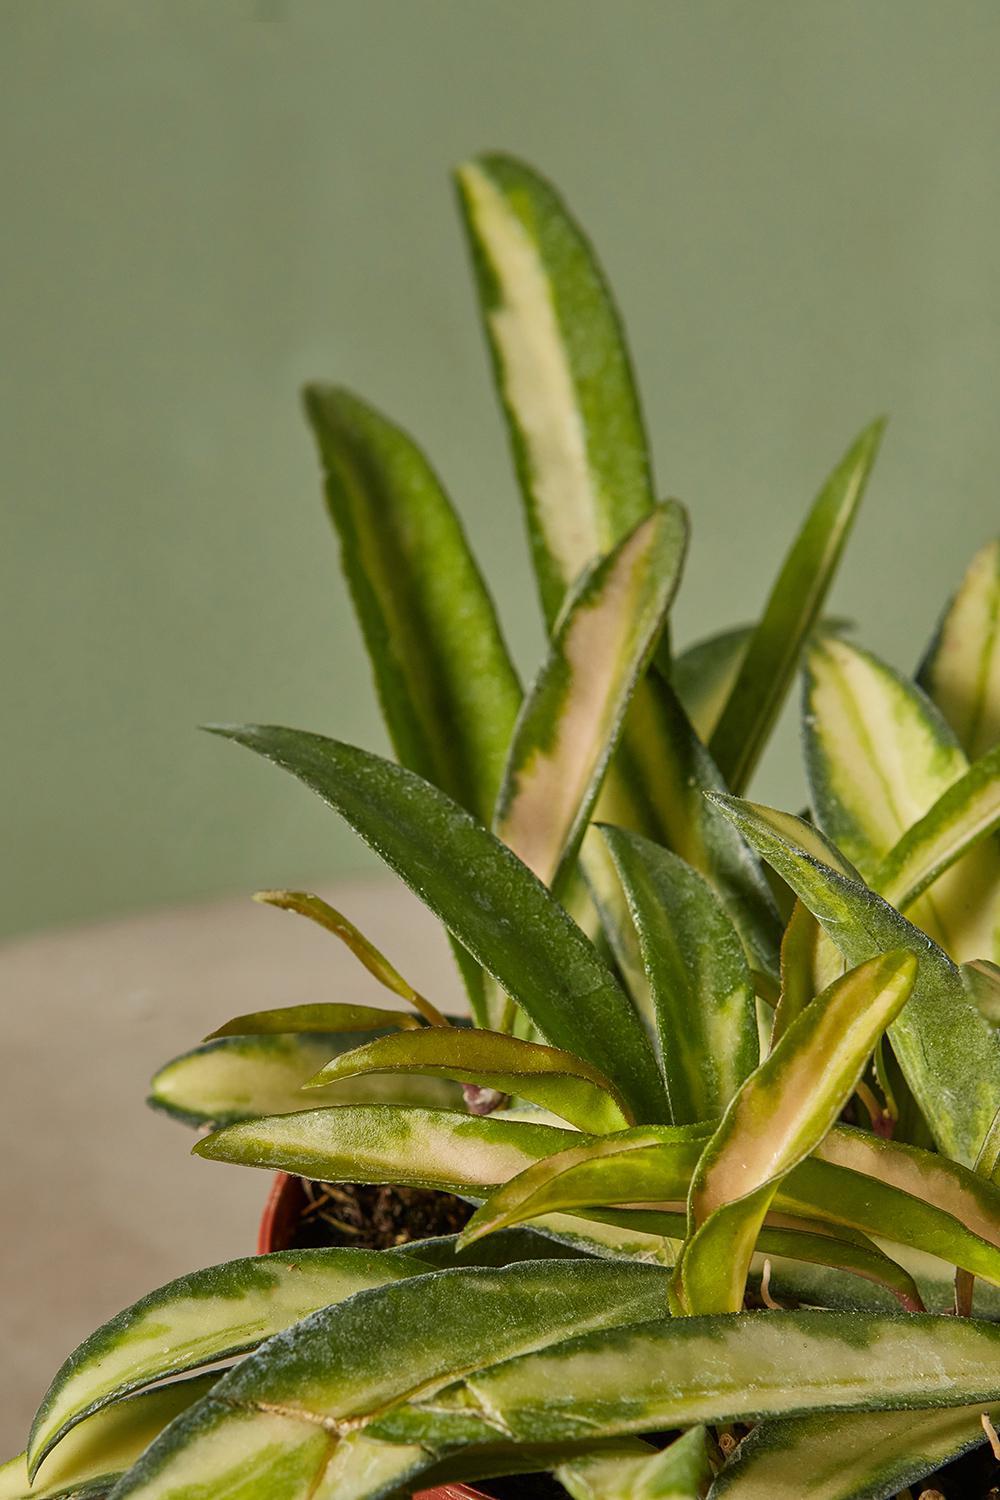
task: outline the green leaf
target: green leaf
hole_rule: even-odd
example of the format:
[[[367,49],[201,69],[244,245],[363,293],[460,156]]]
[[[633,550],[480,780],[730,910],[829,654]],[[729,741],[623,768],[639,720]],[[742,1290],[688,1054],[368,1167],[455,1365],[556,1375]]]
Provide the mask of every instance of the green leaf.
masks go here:
[[[753,986],[740,940],[709,884],[678,857],[638,835],[610,827],[601,828],[617,867],[637,932],[654,1008],[661,1060],[674,1124],[718,1118],[758,1060],[758,1040]]]
[[[232,1261],[180,1277],[141,1299],[91,1334],[62,1365],[38,1408],[27,1448],[31,1473],[71,1428],[107,1404],[159,1380],[238,1355],[323,1306],[339,1302],[361,1291],[427,1271],[419,1260],[355,1249],[320,1249],[271,1254]]]
[[[820,825],[868,881],[882,888],[876,877],[883,862],[908,831],[968,771],[967,760],[950,730],[919,690],[869,653],[833,638],[815,645],[809,654],[805,689],[804,742],[814,807]],[[911,911],[911,920],[926,931],[956,960],[996,956],[1000,889],[1000,848],[990,841],[966,855],[954,868],[936,878],[934,886]]]
[[[781,921],[760,863],[703,795],[708,789],[725,790],[725,784],[713,760],[693,730],[674,692],[662,678],[649,675],[636,689],[614,767],[598,810],[600,821],[631,829],[670,849],[710,882],[740,937],[753,968],[777,976]]]
[[[707,744],[715,728],[738,674],[754,629],[754,625],[743,625],[722,631],[695,643],[675,655],[671,666],[670,681],[698,737]]]
[[[374,978],[392,993],[409,1002],[428,1023],[439,1026],[449,1024],[441,1013],[398,972],[388,959],[352,922],[323,899],[311,893],[282,890],[258,891],[253,898],[261,903],[298,914],[312,921],[340,939]]]
[[[967,1169],[928,1151],[878,1139],[867,1132],[836,1126],[812,1156],[801,1162],[781,1181],[773,1205],[777,1213],[808,1221],[813,1233],[830,1224],[841,1238],[845,1229],[910,1246],[967,1269],[1000,1286],[1000,1192]],[[711,1125],[683,1127],[646,1127],[588,1141],[570,1138],[543,1159],[525,1163],[518,1174],[491,1193],[463,1230],[459,1242],[468,1245],[483,1235],[553,1213],[577,1212],[590,1217],[596,1206],[649,1204],[676,1214],[682,1209]],[[681,1232],[642,1213],[624,1220],[616,1214],[614,1221],[669,1234]],[[897,1292],[906,1290],[898,1278],[893,1284]],[[788,1255],[789,1245],[773,1252]]]
[[[588,1334],[469,1374],[447,1391],[423,1397],[371,1424],[374,1435],[434,1443],[440,1435],[468,1443],[501,1429],[518,1442],[547,1442],[653,1431],[702,1422],[749,1421],[816,1411],[954,1407],[996,1399],[1000,1327],[993,1324],[919,1314],[904,1317],[800,1310],[660,1320]]]
[[[984,1409],[994,1422],[1000,1419],[1000,1407],[980,1402],[971,1406],[916,1412],[830,1413],[762,1424],[745,1438],[710,1490],[710,1500],[799,1500],[806,1475],[810,1500],[885,1500],[985,1440],[981,1419]]]
[[[968,1165],[974,1160],[1000,1098],[1000,1042],[968,997],[959,972],[945,954],[872,890],[827,865],[813,853],[815,834],[804,823],[785,814],[773,815],[769,809],[713,794],[713,799],[812,911],[852,966],[901,946],[917,954],[920,963],[912,997],[889,1031],[901,1068],[941,1151]]]
[[[492,811],[521,695],[492,603],[457,518],[435,474],[411,438],[356,397],[336,387],[310,386],[305,395],[306,409],[319,446],[330,513],[340,537],[343,564],[365,640],[390,737],[401,761],[487,822]]]
[[[149,1104],[192,1126],[226,1124],[263,1115],[280,1115],[316,1108],[317,1097],[303,1092],[304,1085],[334,1056],[370,1039],[363,1032],[236,1035],[213,1040],[165,1064],[151,1080]],[[431,1107],[456,1107],[461,1101],[460,1091],[445,1080],[426,1078],[408,1079],[372,1076],[338,1084],[323,1101],[332,1104],[411,1103]]]
[[[761,617],[749,641],[735,681],[709,742],[712,754],[731,790],[739,793],[747,785],[781,707],[796,668],[803,645],[817,621],[838,564],[880,444],[885,422],[877,421],[861,434],[830,476],[813,505],[784,562]]]
[[[420,1020],[411,1013],[372,1006],[337,1003],[313,1003],[289,1006],[243,1014],[234,1018],[208,1035],[206,1041],[232,1036],[287,1034],[301,1032],[334,1034],[340,1032],[363,1033],[367,1031],[382,1031],[392,1027],[402,1030],[420,1029]]]
[[[840,1282],[858,1277],[886,1291],[907,1311],[924,1311],[923,1299],[914,1277],[858,1230],[805,1218],[770,1212],[759,1232],[751,1265],[770,1266],[771,1291],[781,1300],[786,1288],[795,1301],[818,1306],[868,1306],[871,1300],[836,1287],[838,1294],[828,1301],[828,1285],[824,1277],[811,1274],[814,1267],[840,1273]],[[577,1208],[576,1213],[584,1224],[592,1219],[627,1231],[641,1229],[675,1246],[674,1257],[677,1261],[686,1229],[686,1215],[679,1210]],[[789,1266],[795,1268],[792,1278],[787,1274]],[[683,1305],[675,1309],[683,1315]]]
[[[656,1317],[665,1296],[665,1272],[655,1267],[593,1261],[523,1263],[500,1269],[468,1268],[429,1273],[323,1309],[250,1356],[219,1382],[210,1397],[169,1429],[127,1476],[116,1497],[171,1494],[178,1500],[198,1494],[267,1495],[268,1500],[301,1500],[304,1495],[353,1493],[357,1462],[371,1459],[370,1447],[351,1464],[337,1464],[339,1445],[376,1413],[414,1394],[427,1395],[483,1362],[540,1348],[576,1329],[596,1329]],[[425,1469],[437,1457],[431,1449],[413,1460]]]
[[[1000,741],[1000,540],[993,540],[975,555],[956,595],[947,607],[930,650],[919,670],[918,681],[943,714],[970,758],[976,759]]]
[[[649,662],[677,585],[687,541],[687,522],[682,508],[672,502],[656,508],[573,588],[556,625],[547,659],[526,699],[514,733],[493,825],[494,831],[545,884],[558,890],[578,851],[634,688]]]
[[[705,1495],[711,1476],[708,1454],[708,1434],[703,1426],[692,1429],[661,1450],[636,1454],[594,1454],[559,1465],[554,1474],[575,1500],[698,1500]]]
[[[43,1462],[33,1482],[29,1479],[26,1454],[21,1454],[0,1466],[0,1500],[75,1500],[106,1495],[123,1471],[127,1470],[170,1422],[209,1392],[219,1377],[217,1371],[160,1387],[98,1411],[69,1433],[54,1453]]]
[[[458,1112],[374,1105],[316,1109],[292,1115],[251,1120],[228,1126],[197,1142],[193,1153],[204,1158],[293,1173],[319,1181],[405,1184],[461,1193],[503,1182],[537,1160],[582,1139],[571,1130],[492,1116],[478,1117]]]
[[[633,1122],[624,1103],[604,1075],[571,1053],[480,1029],[425,1028],[418,1032],[391,1034],[341,1055],[321,1069],[306,1087],[315,1087],[371,1073],[398,1073],[437,1076],[513,1094],[541,1106],[584,1131],[599,1133],[627,1128]]]
[[[982,1016],[993,1027],[1000,1027],[1000,967],[989,961],[979,960],[960,965],[960,972],[967,992]]]
[[[345,818],[391,868],[405,880],[471,954],[523,1008],[548,1043],[572,1051],[605,1072],[640,1117],[663,1118],[667,1104],[651,1046],[632,1005],[591,943],[535,876],[505,846],[445,794],[405,769],[360,749],[315,735],[272,726],[216,729],[292,772]]]
[[[747,1273],[760,1229],[782,1178],[818,1146],[853,1093],[877,1039],[911,995],[918,963],[911,953],[897,952],[869,960],[838,980],[806,1008],[740,1090],[702,1154],[692,1180],[688,1203],[688,1238],[678,1270],[677,1293],[686,1313],[737,1312],[742,1308]]]
[[[456,180],[478,283],[483,316],[524,499],[535,568],[546,619],[551,627],[573,582],[594,558],[607,552],[643,519],[655,499],[646,439],[621,325],[594,253],[553,188],[528,166],[505,155],[484,155],[460,167]]]

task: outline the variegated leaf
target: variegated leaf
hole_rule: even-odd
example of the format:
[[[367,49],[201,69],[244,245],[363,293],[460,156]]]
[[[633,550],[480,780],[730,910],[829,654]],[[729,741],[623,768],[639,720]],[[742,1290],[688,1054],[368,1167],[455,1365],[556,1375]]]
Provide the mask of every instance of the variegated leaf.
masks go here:
[[[817,643],[809,653],[805,692],[804,741],[814,807],[821,826],[870,883],[876,884],[881,865],[905,835],[968,770],[968,761],[950,730],[919,690],[869,653],[838,639]],[[963,857],[957,865],[936,877],[933,889],[910,908],[910,917],[957,961],[997,956],[1000,921],[1000,847],[988,841]]]
[[[271,1500],[303,1500],[310,1495],[349,1495],[358,1479],[355,1464],[371,1460],[371,1450],[338,1464],[340,1442],[361,1433],[373,1415],[412,1395],[428,1395],[473,1367],[542,1347],[579,1329],[597,1329],[656,1317],[665,1296],[666,1273],[657,1267],[614,1263],[550,1261],[518,1264],[498,1270],[477,1268],[435,1272],[324,1309],[246,1359],[216,1386],[212,1394],[154,1445],[120,1485],[115,1497],[172,1495],[178,1500],[195,1493],[221,1495],[238,1481]],[[411,1476],[436,1461],[430,1446],[409,1465]]]
[[[971,759],[982,755],[1000,740],[1000,539],[986,544],[974,557],[959,588],[939,624],[937,635],[919,671],[918,681],[943,714]]]
[[[986,1441],[981,1420],[984,1412],[994,1420],[1000,1420],[1000,1405],[981,1402],[970,1406],[933,1410],[861,1413],[830,1413],[762,1424],[746,1437],[714,1483],[708,1500],[800,1500],[806,1475],[809,1500],[887,1500],[942,1465]]]
[[[920,966],[911,999],[890,1030],[893,1047],[911,1089],[941,1151],[968,1166],[974,1160],[1000,1099],[1000,1041],[968,996],[957,968],[938,947],[863,883],[844,875],[815,855],[815,832],[800,820],[746,802],[713,794],[714,800],[808,906],[852,965],[902,946],[917,954]]]
[[[687,539],[684,511],[674,502],[657,507],[574,587],[556,624],[547,659],[526,698],[515,729],[493,823],[494,831],[545,884],[558,890],[577,853],[635,685],[649,662],[678,582]]]
[[[800,1310],[670,1319],[592,1333],[469,1374],[448,1389],[391,1410],[371,1424],[371,1433],[401,1441],[474,1443],[501,1429],[521,1443],[658,1431],[699,1422],[749,1421],[826,1410],[936,1409],[998,1400],[1000,1327],[991,1323],[918,1314],[905,1317]]]
[[[805,1009],[742,1087],[698,1161],[688,1199],[688,1237],[674,1283],[678,1304],[688,1314],[741,1310],[747,1274],[758,1235],[781,1180],[822,1142],[853,1092],[877,1039],[911,996],[918,960],[905,951],[870,959],[833,984]]]
[[[673,1123],[682,1124],[718,1118],[759,1059],[753,984],[738,935],[708,884],[680,858],[636,834],[605,826],[602,831],[615,862],[636,928],[653,1004],[661,1059]]]
[[[803,645],[814,627],[831,584],[878,450],[885,422],[878,420],[861,434],[826,481],[784,561],[761,618],[750,639],[731,690],[711,736],[710,751],[732,791],[741,792],[747,784],[778,715],[795,672]]]
[[[604,1074],[570,1053],[482,1029],[425,1028],[418,1032],[392,1034],[340,1055],[322,1069],[305,1087],[320,1087],[348,1078],[384,1073],[440,1077],[512,1094],[538,1105],[582,1130],[598,1133],[623,1129],[634,1123],[626,1106]]]
[[[521,694],[489,595],[458,520],[435,474],[411,438],[357,398],[341,388],[313,386],[306,392],[306,406],[323,464],[329,510],[340,537],[343,564],[367,647],[387,727],[401,761],[486,821],[491,814]]]
[[[604,554],[645,517],[654,500],[646,438],[620,322],[593,252],[554,189],[526,164],[498,153],[469,161],[457,171],[457,183],[479,287],[481,306],[524,498],[537,578],[547,622],[554,622],[569,587],[594,557]]]
[[[219,1371],[178,1381],[101,1409],[74,1428],[39,1468],[33,1480],[29,1478],[26,1452],[0,1465],[0,1500],[96,1500],[107,1495],[119,1478],[173,1419],[208,1393],[219,1377]]]
[[[69,1356],[53,1380],[38,1409],[27,1448],[31,1474],[72,1427],[109,1403],[162,1379],[241,1354],[321,1307],[339,1302],[361,1291],[425,1272],[428,1267],[406,1256],[347,1248],[282,1252],[228,1262],[178,1278],[141,1299],[95,1331]]]
[[[334,1056],[354,1048],[371,1038],[369,1033],[345,1032],[324,1034],[307,1033],[234,1035],[212,1040],[165,1064],[151,1080],[149,1104],[194,1127],[221,1125],[262,1116],[282,1115],[317,1108],[317,1096],[304,1091],[304,1085]],[[405,1078],[373,1075],[343,1082],[330,1090],[323,1102],[342,1104],[410,1104],[428,1107],[457,1107],[461,1101],[460,1088],[443,1079],[424,1077]]]
[[[547,890],[514,854],[443,792],[408,771],[366,751],[320,736],[281,728],[244,726],[216,730],[289,770],[339,812],[444,923],[467,950],[524,1010],[548,1043],[572,1051],[607,1074],[639,1118],[663,1119],[667,1105],[652,1046],[630,1001],[589,940]]]
[[[879,1139],[864,1131],[836,1126],[811,1156],[797,1164],[781,1182],[773,1202],[776,1213],[807,1221],[814,1231],[829,1225],[838,1236],[844,1229],[913,1247],[1000,1285],[1000,1190],[942,1155]],[[694,1171],[711,1127],[642,1128],[592,1140],[570,1140],[545,1158],[525,1163],[518,1174],[493,1190],[463,1230],[459,1243],[470,1244],[487,1233],[554,1213],[592,1214],[596,1205],[644,1205],[678,1214],[685,1203]],[[680,1233],[641,1215],[630,1219],[637,1227],[661,1233]]]
[[[461,1193],[501,1183],[539,1159],[582,1139],[573,1130],[493,1116],[478,1117],[455,1111],[380,1106],[315,1109],[297,1114],[245,1121],[226,1127],[195,1143],[194,1153],[204,1158],[287,1172],[322,1181],[400,1183]]]

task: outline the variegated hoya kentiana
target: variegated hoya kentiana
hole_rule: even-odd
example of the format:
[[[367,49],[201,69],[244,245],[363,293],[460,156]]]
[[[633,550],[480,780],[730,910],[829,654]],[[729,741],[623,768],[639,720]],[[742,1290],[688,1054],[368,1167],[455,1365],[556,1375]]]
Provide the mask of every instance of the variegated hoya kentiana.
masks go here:
[[[261,725],[215,729],[293,773],[353,827],[444,924],[466,985],[473,1024],[454,1024],[345,918],[310,893],[266,892],[261,899],[320,922],[392,993],[386,1009],[337,998],[237,1017],[155,1076],[153,1103],[200,1128],[198,1156],[342,1183],[403,1184],[463,1194],[476,1207],[462,1235],[382,1251],[334,1248],[274,1253],[199,1271],[153,1293],[90,1336],[55,1375],[22,1454],[0,1471],[0,1497],[109,1496],[116,1500],[373,1500],[454,1480],[549,1471],[575,1500],[789,1500],[905,1496],[964,1454],[963,1496],[989,1489],[1000,1387],[1000,542],[976,555],[911,680],[856,643],[825,602],[880,444],[882,423],[865,428],[821,484],[755,621],[676,651],[666,629],[688,542],[688,512],[657,488],[622,328],[591,248],[549,184],[517,160],[487,155],[462,166],[456,179],[490,353],[519,481],[549,646],[532,683],[522,688],[479,567],[437,475],[408,435],[344,389],[316,386],[306,392],[332,519],[397,761],[311,733]],[[799,816],[744,800],[761,751],[800,669],[810,810]]]

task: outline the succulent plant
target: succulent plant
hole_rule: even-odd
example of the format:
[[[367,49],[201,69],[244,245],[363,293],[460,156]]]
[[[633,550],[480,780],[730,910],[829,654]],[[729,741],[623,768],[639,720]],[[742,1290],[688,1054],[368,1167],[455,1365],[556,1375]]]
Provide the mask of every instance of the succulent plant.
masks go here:
[[[482,577],[439,480],[410,438],[351,395],[319,386],[306,395],[342,555],[398,763],[312,733],[258,726],[217,730],[289,770],[339,813],[443,922],[455,947],[475,1024],[452,1025],[341,915],[306,893],[264,896],[327,925],[404,1004],[393,1010],[326,1002],[242,1016],[154,1079],[153,1102],[203,1126],[197,1155],[340,1183],[392,1183],[457,1192],[478,1205],[462,1234],[379,1252],[336,1248],[277,1253],[196,1272],[150,1295],[94,1334],[67,1361],[42,1402],[26,1452],[0,1472],[1,1496],[78,1496],[370,1500],[451,1480],[548,1470],[576,1500],[889,1498],[973,1449],[1000,1451],[1000,967],[1000,547],[976,556],[912,682],[851,642],[823,606],[880,442],[881,423],[864,431],[819,490],[756,622],[673,653],[665,626],[684,558],[688,521],[680,504],[658,501],[622,331],[593,253],[552,188],[520,162],[489,155],[461,168],[458,183],[501,400],[508,422],[549,643],[536,679],[523,694]],[[799,817],[742,798],[799,666],[811,812]],[[961,1494],[982,1493],[989,1480],[964,1471]]]

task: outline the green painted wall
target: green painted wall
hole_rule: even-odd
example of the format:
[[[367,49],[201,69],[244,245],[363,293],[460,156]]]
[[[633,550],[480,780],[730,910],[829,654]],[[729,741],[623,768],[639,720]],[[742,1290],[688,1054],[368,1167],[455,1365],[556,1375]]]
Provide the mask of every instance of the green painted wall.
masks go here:
[[[367,866],[346,833],[290,781],[192,728],[203,719],[265,717],[383,744],[324,518],[295,390],[311,374],[349,382],[419,433],[460,502],[526,666],[539,642],[510,471],[492,400],[446,170],[470,150],[498,144],[532,158],[558,180],[599,244],[630,323],[663,488],[690,503],[697,535],[676,629],[680,639],[755,611],[788,531],[838,451],[873,413],[891,412],[890,434],[835,604],[862,622],[861,639],[911,665],[968,553],[998,522],[1000,359],[1000,9],[995,0],[741,0],[606,0],[4,0],[0,8],[0,336],[2,340],[0,578],[0,819],[4,851],[0,921],[8,932]],[[802,793],[790,731],[758,789],[793,806]]]

